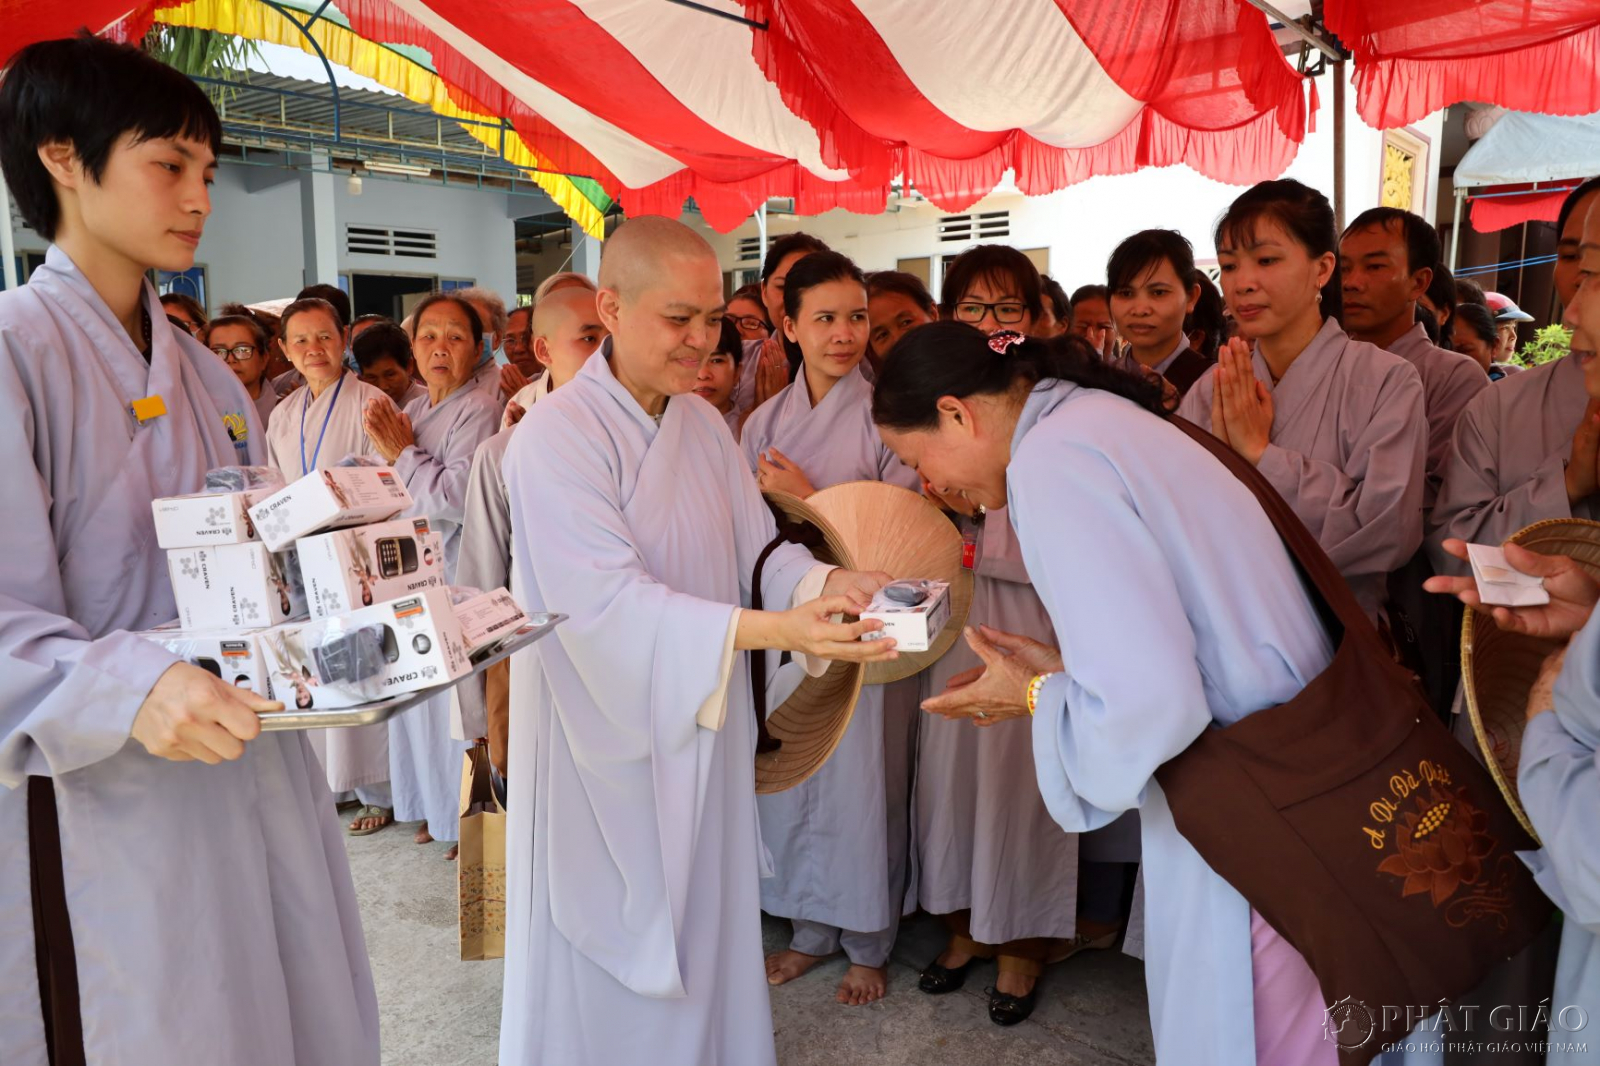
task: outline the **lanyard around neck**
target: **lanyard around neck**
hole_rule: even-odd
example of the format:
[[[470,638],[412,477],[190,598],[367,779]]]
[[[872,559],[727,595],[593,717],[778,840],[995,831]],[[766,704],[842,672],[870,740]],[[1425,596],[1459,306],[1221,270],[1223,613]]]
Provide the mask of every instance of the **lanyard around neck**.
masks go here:
[[[300,428],[300,453],[302,461],[302,476],[310,473],[316,466],[325,434],[346,375],[341,375],[325,415],[315,448],[309,464],[307,463],[304,452],[306,419],[312,400],[311,388],[308,381],[306,387],[306,396],[303,404],[302,417]]]

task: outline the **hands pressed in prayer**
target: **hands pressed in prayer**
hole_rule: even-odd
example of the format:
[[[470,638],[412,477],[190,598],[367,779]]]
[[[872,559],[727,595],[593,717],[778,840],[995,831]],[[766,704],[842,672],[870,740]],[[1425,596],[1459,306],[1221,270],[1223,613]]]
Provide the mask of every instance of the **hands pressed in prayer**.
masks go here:
[[[1233,338],[1218,352],[1218,363],[1213,379],[1212,426],[1214,434],[1254,465],[1258,463],[1269,441],[1273,417],[1272,393],[1254,375],[1249,343],[1240,338]]]
[[[503,425],[508,426],[517,424],[524,416],[526,412],[522,406],[514,402],[508,401],[505,407],[503,418]]]
[[[758,485],[765,492],[782,492],[804,499],[813,494],[815,490],[800,467],[776,448],[770,448],[766,454],[758,455]]]
[[[874,594],[894,578],[886,572],[855,571],[838,568],[829,573],[822,591],[822,597],[846,597],[855,607],[848,613],[856,614],[868,607]]]
[[[205,670],[188,663],[176,663],[163,673],[141,704],[132,723],[131,736],[152,755],[174,761],[200,761],[213,765],[225,760],[236,760],[244,753],[244,742],[254,739],[260,732],[259,714],[283,711],[284,705],[225,682]]]
[[[1428,579],[1423,586],[1429,592],[1455,596],[1468,606],[1491,617],[1501,629],[1540,639],[1566,640],[1584,626],[1600,597],[1600,584],[1581,566],[1568,557],[1542,554],[1509,542],[1503,546],[1507,562],[1518,571],[1541,578],[1550,599],[1549,604],[1527,607],[1488,606],[1480,603],[1474,577],[1437,576]],[[1464,561],[1469,557],[1465,541],[1453,538],[1444,541],[1442,547],[1449,554]]]
[[[1571,453],[1565,472],[1565,485],[1570,504],[1575,504],[1600,490],[1600,461],[1596,458],[1600,450],[1600,400],[1590,399],[1573,439]]]
[[[405,449],[415,444],[414,434],[408,417],[397,409],[392,402],[386,398],[369,400],[364,410],[364,428],[376,449],[386,462],[393,464]]]
[[[506,364],[500,368],[500,388],[504,397],[509,398],[532,382],[519,368],[512,364]]]
[[[1059,650],[1030,638],[981,626],[976,630],[968,626],[964,631],[966,641],[984,663],[951,678],[944,692],[923,702],[922,709],[952,719],[969,719],[977,726],[986,727],[1008,719],[1027,716],[1027,686],[1037,674],[1060,672],[1064,665]]]
[[[1530,722],[1537,714],[1553,709],[1553,687],[1563,667],[1568,648],[1564,647],[1546,657],[1530,691],[1526,711],[1526,717]]]
[[[775,337],[770,337],[764,341],[759,354],[759,363],[756,373],[756,407],[765,402],[789,384],[789,360],[781,341]]]

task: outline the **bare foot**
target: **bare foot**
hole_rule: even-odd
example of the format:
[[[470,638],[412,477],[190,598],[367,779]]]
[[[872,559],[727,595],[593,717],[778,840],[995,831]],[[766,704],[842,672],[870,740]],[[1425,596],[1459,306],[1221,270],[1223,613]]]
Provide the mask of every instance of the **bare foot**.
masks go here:
[[[1014,972],[1002,970],[998,973],[994,987],[997,992],[1013,996],[1021,997],[1025,996],[1033,990],[1037,983],[1037,978]]]
[[[458,857],[459,849],[459,845],[452,845],[447,851],[444,856],[445,861],[455,861]]]
[[[841,981],[836,998],[841,1003],[849,1005],[865,1005],[883,998],[887,992],[887,972],[886,967],[873,968],[852,964]]]
[[[414,837],[414,842],[420,845],[432,842],[434,839],[428,831],[425,823],[417,832]]]
[[[830,956],[816,956],[802,953],[789,948],[766,956],[767,980],[771,986],[781,985],[799,977]]]

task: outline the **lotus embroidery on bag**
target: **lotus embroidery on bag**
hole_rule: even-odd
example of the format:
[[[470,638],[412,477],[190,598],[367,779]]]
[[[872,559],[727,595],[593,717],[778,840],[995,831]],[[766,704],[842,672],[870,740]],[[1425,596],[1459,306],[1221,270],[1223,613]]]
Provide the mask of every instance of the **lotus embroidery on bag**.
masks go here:
[[[1459,926],[1476,919],[1497,914],[1502,922],[1509,899],[1502,863],[1488,863],[1499,842],[1487,832],[1488,815],[1470,802],[1465,791],[1436,786],[1412,794],[1413,807],[1399,811],[1394,823],[1394,851],[1378,863],[1377,871],[1403,879],[1402,897],[1428,893],[1434,907],[1445,907],[1448,924]]]

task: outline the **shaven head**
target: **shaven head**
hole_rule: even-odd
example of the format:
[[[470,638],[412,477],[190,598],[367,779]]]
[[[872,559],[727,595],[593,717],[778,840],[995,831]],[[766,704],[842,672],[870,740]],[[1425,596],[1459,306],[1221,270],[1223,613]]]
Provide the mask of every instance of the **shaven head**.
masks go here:
[[[552,387],[559,387],[575,376],[607,335],[600,321],[595,293],[587,288],[570,286],[547,294],[534,308],[532,323],[532,351],[539,362],[549,370]]]
[[[598,308],[602,324],[613,334],[612,372],[649,414],[664,411],[666,398],[693,390],[700,365],[718,344],[725,305],[722,289],[722,275],[714,253],[704,239],[678,221],[658,216],[644,216],[624,222],[606,242],[602,255]]]

